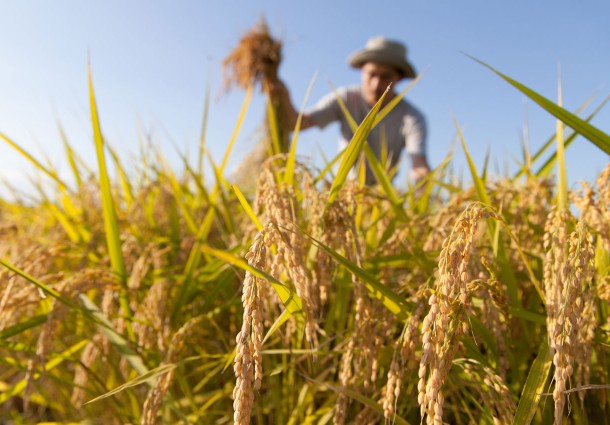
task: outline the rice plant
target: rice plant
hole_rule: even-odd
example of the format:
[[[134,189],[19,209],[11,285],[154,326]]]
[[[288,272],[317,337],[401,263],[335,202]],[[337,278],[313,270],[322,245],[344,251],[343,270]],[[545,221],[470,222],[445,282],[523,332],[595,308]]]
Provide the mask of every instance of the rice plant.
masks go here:
[[[249,192],[224,174],[232,143],[219,166],[208,156],[216,178],[205,181],[200,160],[208,155],[203,142],[193,164],[187,156],[177,171],[153,148],[127,171],[103,137],[103,111],[98,111],[90,74],[90,105],[97,160],[96,178],[66,141],[66,155],[75,178],[67,182],[4,134],[2,139],[32,162],[52,187],[41,186],[35,199],[0,200],[0,257],[0,417],[2,423],[175,424],[332,424],[453,424],[608,423],[610,260],[610,166],[579,190],[571,192],[562,177],[554,181],[545,170],[558,165],[557,175],[566,174],[562,151],[574,138],[563,137],[564,123],[608,153],[610,138],[583,119],[494,70],[559,118],[555,154],[539,168],[543,152],[530,153],[518,176],[492,179],[473,163],[457,122],[456,129],[469,165],[470,184],[456,184],[448,158],[416,187],[400,192],[387,183],[372,188],[346,178],[347,172],[365,154],[367,133],[379,120],[379,105],[356,127],[351,147],[335,161],[339,166],[336,176],[298,160],[293,149],[276,152],[261,163],[255,187]],[[381,182],[389,182],[382,165],[372,167]],[[249,101],[249,90],[232,139],[236,136]],[[270,130],[279,125],[270,113]]]

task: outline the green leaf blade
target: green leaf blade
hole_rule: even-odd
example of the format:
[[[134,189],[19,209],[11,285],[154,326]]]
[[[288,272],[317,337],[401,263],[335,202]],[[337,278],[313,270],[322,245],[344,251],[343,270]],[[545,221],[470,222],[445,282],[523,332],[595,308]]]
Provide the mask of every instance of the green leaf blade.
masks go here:
[[[523,93],[552,115],[557,118],[587,139],[607,154],[610,154],[610,136],[589,123],[544,97],[530,88],[520,83],[509,77],[482,61],[471,56],[466,55],[489,69]]]
[[[547,342],[544,340],[540,347],[537,357],[533,363],[524,386],[518,406],[514,417],[513,425],[530,425],[535,414],[545,386],[552,363],[552,359]]]
[[[358,157],[375,120],[377,114],[390,88],[389,86],[379,100],[367,115],[354,134],[343,156],[339,169],[331,187],[328,202],[329,205],[333,203],[337,196],[340,190],[344,185],[351,169]]]
[[[104,142],[101,130],[92,79],[91,69],[89,68],[88,76],[91,116],[93,128],[93,132],[99,171],[99,181],[101,190],[103,211],[107,246],[109,251],[112,268],[123,284],[126,284],[127,275],[123,256],[117,217],[109,179],[107,169],[104,152]]]

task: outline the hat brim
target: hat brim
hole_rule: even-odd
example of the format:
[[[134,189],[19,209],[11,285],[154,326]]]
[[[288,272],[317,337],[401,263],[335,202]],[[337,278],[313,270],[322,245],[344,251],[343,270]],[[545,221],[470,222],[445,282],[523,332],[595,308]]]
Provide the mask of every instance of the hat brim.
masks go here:
[[[366,62],[375,62],[394,67],[401,72],[403,78],[415,78],[416,74],[413,66],[408,61],[389,57],[386,52],[368,50],[365,50],[354,53],[349,57],[348,61],[351,66],[355,68],[361,68]]]

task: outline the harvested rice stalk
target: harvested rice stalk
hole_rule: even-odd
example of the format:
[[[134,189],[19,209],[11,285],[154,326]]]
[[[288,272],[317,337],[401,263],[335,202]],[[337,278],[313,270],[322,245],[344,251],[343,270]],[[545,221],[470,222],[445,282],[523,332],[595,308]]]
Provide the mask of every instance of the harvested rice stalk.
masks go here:
[[[225,84],[227,88],[236,85],[243,89],[245,89],[254,84],[262,84],[266,81],[272,83],[278,80],[277,72],[281,59],[281,42],[271,37],[268,27],[265,21],[263,20],[241,38],[237,46],[223,61],[223,69]]]
[[[278,84],[278,69],[282,59],[281,50],[281,42],[271,36],[267,23],[263,20],[243,36],[234,50],[224,59],[223,64],[224,85],[226,89],[236,86],[243,89],[253,86],[259,85],[267,90],[268,86]],[[249,182],[256,181],[256,176],[252,174],[257,172],[264,161],[271,155],[288,152],[289,144],[289,126],[279,99],[273,99],[267,111],[268,115],[265,120],[262,140],[254,146],[252,150],[238,167],[234,175],[239,187],[247,187]]]

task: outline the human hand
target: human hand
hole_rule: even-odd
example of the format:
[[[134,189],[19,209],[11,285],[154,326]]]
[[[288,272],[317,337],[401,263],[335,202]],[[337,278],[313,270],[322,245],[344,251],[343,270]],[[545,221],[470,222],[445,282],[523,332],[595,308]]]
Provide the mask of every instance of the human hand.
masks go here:
[[[268,83],[269,96],[275,101],[280,101],[290,103],[290,95],[288,90],[285,84],[279,78],[273,82]]]

